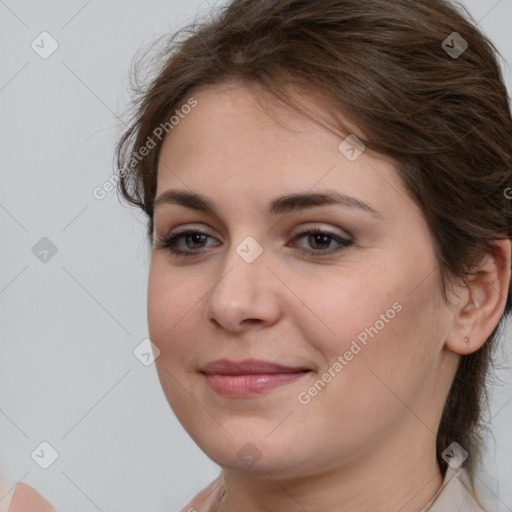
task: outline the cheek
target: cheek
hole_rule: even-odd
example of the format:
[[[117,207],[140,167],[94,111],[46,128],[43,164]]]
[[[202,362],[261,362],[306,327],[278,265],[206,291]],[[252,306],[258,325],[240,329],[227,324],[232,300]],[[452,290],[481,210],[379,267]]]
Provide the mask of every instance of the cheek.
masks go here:
[[[172,274],[163,264],[152,260],[149,276],[148,285],[147,316],[150,339],[161,351],[159,359],[165,360],[174,367],[178,367],[181,360],[195,348],[188,333],[193,329],[197,312],[201,307],[204,291],[199,281],[195,284],[189,272],[184,278],[180,278],[179,271],[172,270]]]
[[[435,320],[435,311],[431,303],[435,292],[433,279],[425,280],[421,286],[411,293],[415,281],[413,265],[408,268],[388,265],[379,272],[375,270],[350,274],[345,273],[339,279],[319,280],[314,288],[303,282],[299,291],[307,300],[307,308],[297,317],[302,334],[316,350],[323,365],[318,370],[320,377],[327,371],[337,376],[331,379],[339,383],[327,387],[348,389],[360,395],[361,388],[372,394],[390,393],[378,379],[401,388],[408,384],[413,384],[421,378],[422,371],[428,367],[428,350],[432,324]]]
[[[179,271],[169,271],[166,265],[154,260],[151,263],[148,284],[147,316],[150,339],[160,349],[160,355],[155,359],[155,364],[162,388],[169,404],[174,413],[187,430],[193,425],[195,417],[201,417],[201,408],[196,406],[196,402],[189,397],[195,394],[193,388],[196,384],[196,379],[191,379],[190,371],[195,372],[193,365],[193,356],[200,352],[201,341],[194,330],[197,325],[197,312],[201,306],[201,298],[204,293],[198,281],[196,287],[193,279],[188,273],[186,278],[180,278]]]
[[[325,363],[332,363],[334,358],[350,349],[354,340],[362,347],[369,345],[371,340],[383,336],[384,331],[390,331],[390,325],[400,323],[400,316],[404,317],[402,305],[404,296],[402,283],[390,276],[390,272],[359,271],[351,273],[340,272],[339,277],[331,275],[324,280],[317,280],[314,287],[309,281],[304,281],[298,290],[297,286],[293,289],[300,297],[304,297],[307,306],[297,318],[305,337],[328,359]]]
[[[427,378],[433,358],[431,347],[432,325],[437,317],[431,300],[435,295],[433,279],[427,280],[411,294],[411,283],[416,281],[407,279],[407,271],[392,273],[391,269],[384,275],[376,276],[363,288],[348,285],[346,280],[343,292],[332,298],[326,320],[337,336],[324,337],[322,342],[326,363],[325,371],[330,368],[336,375],[325,397],[338,409],[341,416],[345,415],[344,407],[353,408],[353,417],[368,418],[368,413],[376,419],[402,407],[402,402],[409,403]],[[344,398],[340,409],[334,402],[340,402],[340,396]],[[337,359],[340,364],[332,368]],[[342,356],[341,363],[338,356]]]

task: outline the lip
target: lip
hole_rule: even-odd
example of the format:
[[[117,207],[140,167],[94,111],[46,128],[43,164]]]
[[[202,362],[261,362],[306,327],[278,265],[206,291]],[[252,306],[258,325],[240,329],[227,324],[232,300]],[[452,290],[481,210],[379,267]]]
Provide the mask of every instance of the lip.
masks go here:
[[[204,374],[207,382],[214,391],[221,395],[231,397],[244,397],[259,394],[299,379],[312,370],[303,366],[295,367],[287,366],[272,362],[252,359],[236,362],[225,359],[221,359],[208,363],[199,370]]]
[[[269,361],[253,359],[248,359],[238,362],[231,361],[227,359],[220,359],[208,363],[200,369],[203,373],[208,374],[235,375],[268,374],[294,373],[311,370],[303,366],[292,367]]]

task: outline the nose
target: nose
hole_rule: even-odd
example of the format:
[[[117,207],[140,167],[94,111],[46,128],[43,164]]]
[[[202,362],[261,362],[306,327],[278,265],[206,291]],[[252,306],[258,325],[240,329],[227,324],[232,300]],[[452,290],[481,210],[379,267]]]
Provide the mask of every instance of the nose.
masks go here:
[[[281,297],[283,285],[280,281],[267,266],[264,251],[253,261],[249,263],[236,252],[236,247],[233,247],[220,268],[216,284],[211,289],[207,305],[207,313],[209,321],[230,331],[242,331],[254,325],[264,328],[276,323],[281,315],[282,302]]]

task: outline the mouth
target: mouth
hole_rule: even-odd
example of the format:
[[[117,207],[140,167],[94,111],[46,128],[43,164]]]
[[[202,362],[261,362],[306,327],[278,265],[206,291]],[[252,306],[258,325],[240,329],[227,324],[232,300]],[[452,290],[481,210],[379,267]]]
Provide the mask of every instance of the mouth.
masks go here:
[[[207,364],[200,370],[212,390],[221,395],[229,397],[245,397],[262,393],[297,380],[313,370],[302,366],[287,366],[277,363],[259,360],[248,360],[237,362],[222,359]]]

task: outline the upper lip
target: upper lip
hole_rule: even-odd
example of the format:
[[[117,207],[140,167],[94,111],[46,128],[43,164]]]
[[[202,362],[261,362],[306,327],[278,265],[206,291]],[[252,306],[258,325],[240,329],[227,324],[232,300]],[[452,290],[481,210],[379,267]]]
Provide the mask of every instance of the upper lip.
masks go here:
[[[254,374],[264,374],[291,373],[305,371],[309,371],[310,369],[302,366],[296,367],[287,366],[269,361],[250,359],[236,362],[225,359],[220,359],[208,363],[200,369],[203,373],[208,374],[239,375]]]

